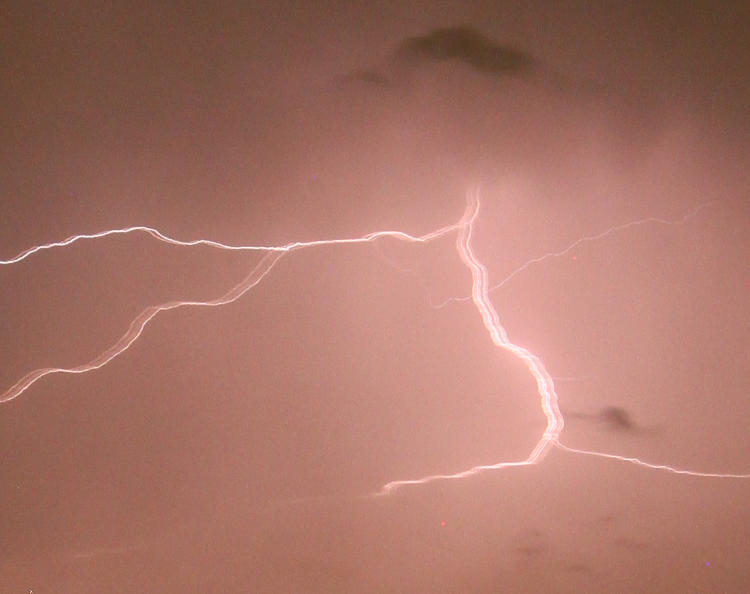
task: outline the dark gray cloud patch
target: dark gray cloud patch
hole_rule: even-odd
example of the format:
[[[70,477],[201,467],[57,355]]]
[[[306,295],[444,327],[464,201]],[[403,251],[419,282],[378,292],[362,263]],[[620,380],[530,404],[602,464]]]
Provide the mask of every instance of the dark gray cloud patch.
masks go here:
[[[615,406],[606,406],[596,413],[584,413],[570,412],[565,414],[571,418],[594,421],[612,431],[630,432],[633,433],[640,429],[634,422],[630,413],[621,407]]]
[[[528,77],[540,69],[540,64],[530,53],[509,45],[499,43],[470,27],[458,26],[437,29],[425,35],[408,37],[401,42],[390,58],[390,66],[381,71],[374,68],[359,68],[339,78],[338,82],[340,86],[358,84],[376,88],[386,88],[397,82],[404,71],[423,67],[432,63],[447,62],[454,62],[493,77]]]
[[[500,44],[470,27],[439,28],[426,35],[410,37],[403,41],[396,53],[394,59],[397,63],[402,63],[455,61],[463,63],[480,72],[495,75],[525,76],[531,73],[536,68],[536,60],[529,53],[508,45]]]
[[[630,414],[625,409],[614,406],[609,406],[602,409],[598,416],[600,421],[608,426],[611,430],[626,431],[630,431],[634,430],[636,426]]]

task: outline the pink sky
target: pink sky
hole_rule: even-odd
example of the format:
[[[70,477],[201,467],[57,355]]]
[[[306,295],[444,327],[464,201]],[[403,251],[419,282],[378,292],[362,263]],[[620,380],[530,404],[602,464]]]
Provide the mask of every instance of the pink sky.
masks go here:
[[[79,4],[46,10],[15,2],[5,22],[0,101],[0,260],[78,234],[145,225],[182,241],[204,238],[233,245],[275,246],[398,231],[417,238],[460,221],[470,192],[478,186],[482,204],[471,230],[471,248],[493,288],[487,296],[511,342],[536,356],[551,377],[566,421],[559,438],[565,446],[705,473],[750,474],[747,418],[750,257],[747,156],[750,147],[748,9],[708,3],[571,3],[565,11],[540,2],[495,5],[485,2],[397,5],[218,2],[209,6]],[[547,424],[537,384],[517,353],[495,347],[472,294],[472,265],[456,246],[458,228],[422,243],[384,236],[369,241],[298,248],[280,258],[258,284],[232,303],[212,308],[184,307],[157,314],[128,349],[96,371],[45,376],[0,406],[3,479],[0,485],[0,591],[24,593],[151,592],[746,592],[750,479],[688,476],[550,447],[540,462],[392,489],[383,497],[370,497],[388,483],[529,459]],[[144,309],[171,302],[216,300],[248,276],[263,253],[166,244],[143,232],[78,241],[0,266],[0,394],[35,369],[79,367],[114,345]],[[487,41],[485,49],[443,60],[402,49],[427,45],[436,31],[463,26]],[[482,71],[471,56],[491,61],[511,47],[531,59],[530,71]]]

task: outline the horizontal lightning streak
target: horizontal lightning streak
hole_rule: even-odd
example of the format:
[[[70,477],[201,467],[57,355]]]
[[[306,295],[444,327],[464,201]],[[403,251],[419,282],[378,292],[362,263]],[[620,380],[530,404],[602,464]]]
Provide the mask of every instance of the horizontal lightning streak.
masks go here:
[[[554,444],[561,449],[572,453],[598,457],[630,463],[640,466],[656,470],[664,470],[674,474],[683,475],[687,475],[695,477],[716,478],[750,478],[750,473],[745,474],[723,473],[715,473],[703,472],[680,469],[667,465],[650,463],[634,457],[629,457],[606,453],[579,449],[567,446],[558,441]]]
[[[172,301],[156,306],[147,307],[133,320],[125,334],[109,348],[89,362],[70,368],[51,367],[34,370],[25,375],[0,396],[0,403],[8,402],[18,397],[43,377],[54,374],[82,374],[101,368],[123,353],[139,338],[147,324],[159,313],[184,307],[216,307],[234,302],[262,281],[280,259],[286,254],[294,250],[319,246],[368,243],[383,237],[390,237],[411,242],[426,242],[446,234],[454,230],[457,225],[447,226],[422,236],[417,237],[398,231],[382,231],[369,234],[360,238],[323,240],[304,242],[296,242],[281,246],[233,246],[209,240],[182,241],[167,236],[154,229],[147,227],[135,227],[106,231],[89,235],[77,235],[60,242],[35,247],[25,251],[13,259],[0,262],[2,264],[17,263],[39,251],[69,245],[80,240],[106,237],[110,235],[130,233],[136,231],[144,231],[163,242],[180,246],[191,246],[204,245],[227,250],[263,251],[267,252],[258,264],[248,276],[223,295],[215,299],[207,301]]]
[[[20,262],[38,252],[60,247],[64,247],[83,240],[96,239],[116,235],[123,235],[138,232],[144,232],[165,243],[183,247],[205,246],[232,251],[287,252],[301,248],[329,245],[352,244],[368,242],[381,237],[389,237],[414,242],[425,242],[441,236],[455,229],[457,225],[450,225],[420,237],[416,237],[400,231],[382,231],[371,233],[359,238],[350,238],[326,240],[317,240],[305,242],[295,242],[280,246],[272,246],[232,245],[205,239],[184,241],[170,237],[153,228],[145,226],[138,226],[102,231],[97,233],[75,235],[61,241],[32,247],[7,260],[0,260],[0,265],[8,265]]]

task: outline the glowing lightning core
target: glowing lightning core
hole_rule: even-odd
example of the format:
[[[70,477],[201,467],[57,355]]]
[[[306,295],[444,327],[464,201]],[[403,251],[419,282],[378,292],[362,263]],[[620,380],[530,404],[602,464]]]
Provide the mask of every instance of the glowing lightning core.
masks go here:
[[[480,465],[455,474],[432,475],[419,479],[395,481],[390,482],[383,487],[380,493],[385,494],[403,485],[422,484],[436,480],[464,478],[486,470],[534,464],[543,458],[551,446],[556,443],[564,425],[564,420],[558,406],[558,400],[553,380],[540,359],[528,350],[511,342],[489,297],[489,279],[487,271],[483,264],[476,258],[471,245],[473,226],[479,211],[479,199],[476,193],[470,195],[465,213],[458,225],[457,250],[462,260],[471,271],[473,280],[472,291],[472,299],[482,318],[483,323],[495,345],[507,351],[522,360],[536,381],[542,410],[547,420],[547,426],[542,436],[532,451],[524,461],[502,462],[491,465]]]

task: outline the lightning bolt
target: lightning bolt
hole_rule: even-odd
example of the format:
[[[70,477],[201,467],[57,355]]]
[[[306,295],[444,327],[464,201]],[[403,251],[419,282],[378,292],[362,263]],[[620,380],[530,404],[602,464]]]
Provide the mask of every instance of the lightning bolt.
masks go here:
[[[393,481],[386,484],[378,494],[387,494],[402,486],[423,484],[438,480],[466,478],[483,471],[537,464],[557,441],[564,425],[564,420],[558,406],[558,399],[553,380],[539,357],[522,347],[511,342],[489,297],[489,278],[487,270],[474,254],[471,244],[473,227],[479,212],[479,197],[477,191],[469,195],[465,213],[458,225],[458,233],[456,247],[462,261],[472,273],[472,300],[494,345],[509,352],[523,362],[536,381],[538,391],[541,401],[541,408],[547,420],[545,431],[531,452],[525,460],[512,462],[501,462],[490,465],[481,465],[453,474],[432,475],[417,479]]]
[[[404,486],[425,484],[438,480],[463,479],[485,471],[532,465],[540,462],[553,447],[572,453],[622,461],[652,469],[690,476],[717,478],[750,478],[750,474],[709,473],[678,469],[667,465],[654,464],[635,458],[573,448],[562,444],[560,437],[564,424],[553,379],[538,356],[510,340],[490,299],[489,293],[507,283],[515,276],[534,264],[552,257],[562,256],[581,243],[604,238],[614,232],[650,222],[675,224],[683,222],[708,205],[701,205],[676,222],[651,217],[611,228],[599,234],[580,238],[562,251],[549,253],[525,263],[498,284],[490,286],[487,269],[474,254],[471,241],[480,206],[479,190],[469,193],[466,210],[458,223],[446,226],[422,236],[415,236],[399,231],[378,231],[361,237],[289,243],[281,246],[230,245],[205,239],[183,241],[170,237],[151,227],[139,226],[71,236],[62,241],[32,247],[7,260],[0,260],[0,266],[18,263],[41,251],[67,246],[76,242],[138,232],[145,233],[164,243],[183,247],[208,246],[223,250],[260,252],[264,254],[259,263],[243,280],[219,297],[206,301],[172,301],[145,309],[133,320],[125,333],[112,346],[90,361],[71,368],[43,368],[31,371],[0,395],[0,403],[8,402],[18,397],[43,377],[54,374],[83,374],[101,368],[130,348],[140,336],[149,322],[159,313],[184,307],[218,307],[236,301],[261,282],[284,256],[299,249],[328,246],[369,243],[387,237],[413,243],[425,243],[457,231],[456,248],[461,259],[473,276],[471,298],[494,345],[518,358],[536,381],[541,410],[546,420],[546,426],[535,446],[525,459],[477,466],[452,474],[437,474],[415,479],[391,481],[370,496],[387,495]]]
[[[172,301],[156,306],[147,307],[132,321],[127,331],[116,343],[89,362],[70,368],[42,368],[30,372],[20,379],[0,396],[0,404],[10,401],[21,395],[35,383],[47,375],[56,374],[82,374],[101,368],[126,351],[139,337],[148,323],[159,313],[184,307],[215,307],[228,304],[237,300],[262,281],[283,256],[295,250],[320,246],[366,243],[372,242],[379,238],[390,237],[405,241],[424,243],[448,233],[455,229],[455,225],[442,228],[420,237],[416,237],[399,231],[381,231],[369,234],[360,238],[324,240],[291,243],[283,246],[233,246],[204,239],[188,241],[182,241],[167,236],[155,229],[141,226],[107,231],[87,235],[83,234],[70,237],[63,241],[33,247],[8,260],[0,261],[0,265],[8,265],[19,262],[40,251],[69,245],[80,240],[101,238],[112,235],[125,234],[142,231],[165,243],[186,247],[201,245],[210,246],[224,250],[243,251],[260,251],[265,253],[262,259],[249,275],[223,295],[215,299],[206,301]]]

